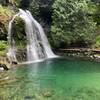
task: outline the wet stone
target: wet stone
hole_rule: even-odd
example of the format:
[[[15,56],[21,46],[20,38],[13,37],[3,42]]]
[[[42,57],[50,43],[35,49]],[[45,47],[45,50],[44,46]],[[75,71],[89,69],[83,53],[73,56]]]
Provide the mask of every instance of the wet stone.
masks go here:
[[[45,91],[42,93],[43,97],[47,97],[48,98],[53,96],[54,92],[52,91]]]

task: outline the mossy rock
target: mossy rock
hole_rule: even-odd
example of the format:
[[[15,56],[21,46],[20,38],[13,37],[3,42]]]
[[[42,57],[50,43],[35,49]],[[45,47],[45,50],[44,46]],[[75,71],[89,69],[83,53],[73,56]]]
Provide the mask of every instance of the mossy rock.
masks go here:
[[[3,68],[4,70],[8,70],[8,69],[7,65],[3,64],[0,64],[0,68]]]

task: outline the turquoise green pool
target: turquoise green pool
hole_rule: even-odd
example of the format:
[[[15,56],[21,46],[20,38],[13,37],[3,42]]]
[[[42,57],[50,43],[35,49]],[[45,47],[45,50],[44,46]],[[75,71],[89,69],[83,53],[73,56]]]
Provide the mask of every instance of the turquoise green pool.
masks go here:
[[[0,73],[0,100],[100,100],[100,63],[98,62],[88,61],[76,60],[72,60],[60,58],[56,58],[58,59],[49,59],[45,61],[37,63],[22,65],[16,68]]]

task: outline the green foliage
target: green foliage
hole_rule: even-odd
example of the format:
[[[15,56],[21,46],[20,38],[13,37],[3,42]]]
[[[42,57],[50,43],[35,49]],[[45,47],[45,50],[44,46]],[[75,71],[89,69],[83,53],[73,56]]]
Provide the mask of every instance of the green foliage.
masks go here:
[[[4,40],[2,39],[7,40],[7,38],[5,37],[7,37],[8,23],[9,20],[14,13],[15,12],[8,7],[5,7],[0,5],[0,40]]]
[[[81,42],[87,45],[91,43],[93,36],[96,23],[93,22],[93,18],[91,16],[95,11],[95,5],[93,5],[93,3],[89,0],[56,0],[53,6],[53,15],[52,17],[53,21],[51,29],[52,33],[52,35],[55,45],[59,47],[59,46],[63,45],[65,46],[76,43],[76,44],[80,42],[81,44]]]
[[[35,18],[40,19],[39,17],[40,15],[39,16],[40,12],[39,5],[38,1],[34,0],[30,3],[30,5],[29,9]]]
[[[95,44],[92,46],[95,48],[100,48],[100,35],[98,36],[97,36],[95,40]]]
[[[0,16],[5,16],[9,17],[10,16],[15,12],[7,7],[4,7],[0,5]]]
[[[19,6],[20,5],[20,1],[22,0],[9,0],[9,4],[10,3],[14,5]]]
[[[25,28],[25,24],[23,20],[19,17],[16,17],[13,24],[12,33],[15,33],[13,34],[12,34],[16,42],[17,47],[20,48],[24,48],[22,47],[26,46],[27,38],[26,40]]]
[[[2,51],[6,49],[7,47],[7,42],[5,41],[0,41],[0,51]]]
[[[96,11],[93,17],[94,17],[94,21],[97,22],[97,25],[100,25],[100,3],[96,5]]]
[[[51,22],[51,15],[52,9],[51,11],[52,7],[51,4],[52,6],[51,2],[54,0],[48,1],[50,0],[43,0],[45,1],[39,0],[30,0],[31,2],[29,8],[29,9],[37,21],[38,20],[40,22],[45,24],[46,21],[46,24],[50,22]]]
[[[9,4],[10,2],[11,4],[16,6],[17,7],[25,9],[28,7],[31,0],[9,0]]]

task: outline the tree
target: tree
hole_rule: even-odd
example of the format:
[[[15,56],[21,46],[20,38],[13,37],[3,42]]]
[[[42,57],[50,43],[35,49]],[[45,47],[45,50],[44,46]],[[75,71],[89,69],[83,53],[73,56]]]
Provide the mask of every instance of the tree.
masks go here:
[[[61,47],[62,46],[67,46],[73,44],[83,44],[87,45],[90,44],[93,38],[95,27],[96,23],[94,22],[92,17],[91,14],[95,12],[95,5],[93,5],[93,3],[89,0],[56,0],[53,6],[53,14],[52,18],[53,20],[51,29],[52,35],[53,41],[54,39],[55,46]]]

